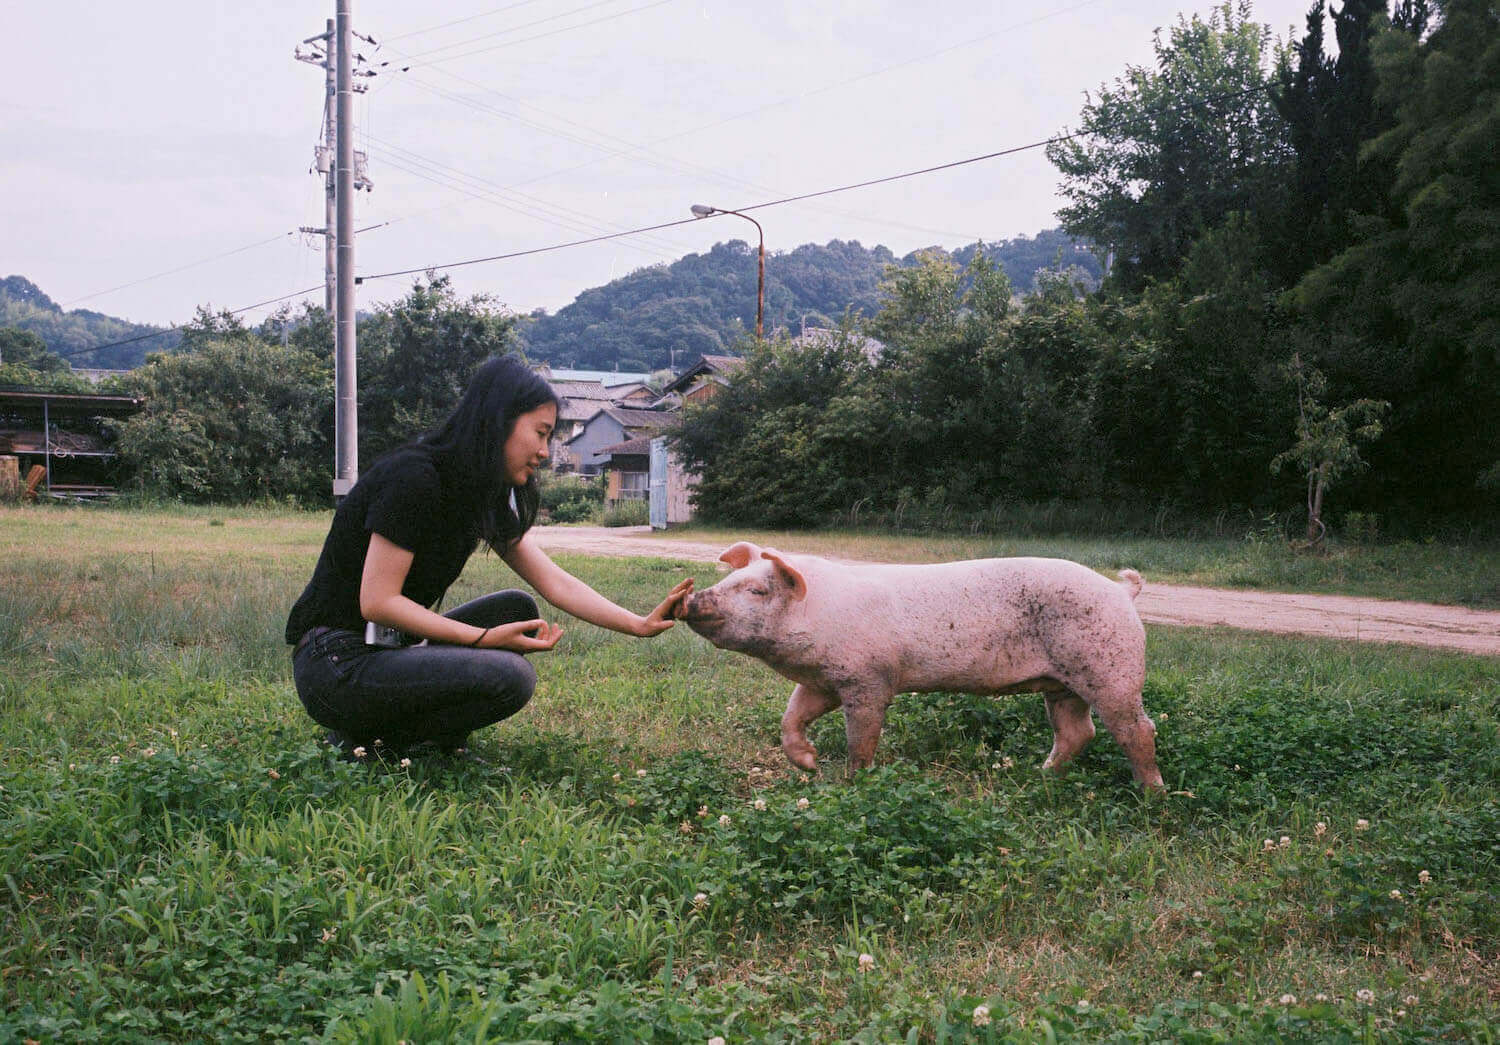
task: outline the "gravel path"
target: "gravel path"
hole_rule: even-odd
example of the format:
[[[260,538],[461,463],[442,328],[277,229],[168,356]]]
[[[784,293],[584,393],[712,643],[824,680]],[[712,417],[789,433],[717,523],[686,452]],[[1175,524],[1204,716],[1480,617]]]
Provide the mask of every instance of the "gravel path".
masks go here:
[[[1147,623],[1199,627],[1228,627],[1266,632],[1368,642],[1401,643],[1437,647],[1490,656],[1500,656],[1500,612],[1474,610],[1461,607],[1357,597],[1212,589],[1151,583],[1149,576],[1136,605]],[[653,536],[649,527],[606,528],[540,526],[530,531],[545,551],[621,557],[656,557],[715,563],[723,545]]]

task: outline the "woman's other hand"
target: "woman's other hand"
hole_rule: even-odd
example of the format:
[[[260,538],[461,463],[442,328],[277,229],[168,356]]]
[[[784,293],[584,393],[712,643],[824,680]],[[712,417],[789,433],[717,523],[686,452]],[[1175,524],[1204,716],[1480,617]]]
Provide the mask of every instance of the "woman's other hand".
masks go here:
[[[694,585],[694,578],[688,578],[675,586],[664,600],[647,616],[643,618],[637,634],[642,637],[653,637],[673,627],[677,609],[685,598],[692,592]]]
[[[479,643],[477,648],[492,649],[502,649],[520,653],[551,651],[563,635],[563,629],[542,619],[535,619],[490,628]]]

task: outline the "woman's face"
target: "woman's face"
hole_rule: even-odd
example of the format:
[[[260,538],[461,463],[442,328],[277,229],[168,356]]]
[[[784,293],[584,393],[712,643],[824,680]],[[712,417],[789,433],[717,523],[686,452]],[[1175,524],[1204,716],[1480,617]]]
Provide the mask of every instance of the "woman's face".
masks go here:
[[[547,403],[519,416],[504,446],[504,465],[507,480],[514,486],[522,486],[549,457],[548,444],[557,421],[557,408],[555,404]]]

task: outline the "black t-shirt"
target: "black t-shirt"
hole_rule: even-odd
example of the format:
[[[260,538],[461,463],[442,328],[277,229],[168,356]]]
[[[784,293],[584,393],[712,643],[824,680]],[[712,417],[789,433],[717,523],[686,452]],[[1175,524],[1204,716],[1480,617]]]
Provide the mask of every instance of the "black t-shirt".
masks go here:
[[[464,512],[460,512],[433,461],[422,451],[405,448],[378,460],[355,484],[337,508],[311,580],[291,610],[285,633],[286,642],[295,644],[308,629],[319,625],[359,631],[365,625],[359,609],[360,586],[371,533],[376,533],[415,555],[401,593],[422,605],[432,608],[460,573],[479,542]]]

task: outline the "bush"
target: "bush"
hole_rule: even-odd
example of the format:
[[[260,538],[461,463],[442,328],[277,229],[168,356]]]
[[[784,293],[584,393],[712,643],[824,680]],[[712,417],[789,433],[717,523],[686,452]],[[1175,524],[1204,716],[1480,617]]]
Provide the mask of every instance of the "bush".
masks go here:
[[[610,527],[639,526],[649,524],[649,504],[643,500],[621,502],[605,510],[602,519],[602,525]]]

